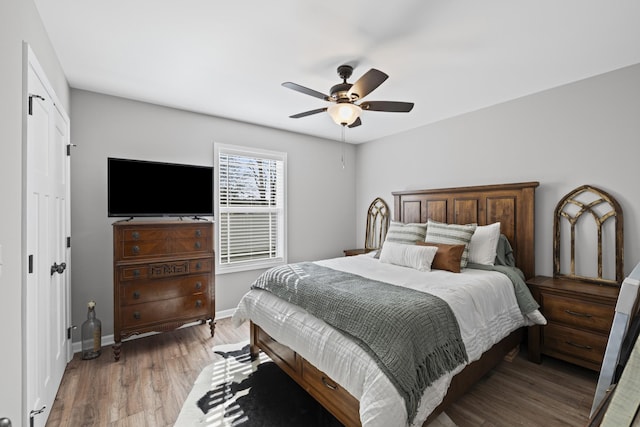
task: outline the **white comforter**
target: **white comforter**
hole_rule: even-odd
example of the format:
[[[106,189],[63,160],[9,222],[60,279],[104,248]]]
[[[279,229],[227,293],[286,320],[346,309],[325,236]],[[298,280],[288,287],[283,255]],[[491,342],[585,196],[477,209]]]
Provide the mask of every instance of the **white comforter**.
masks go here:
[[[242,298],[233,317],[236,326],[247,320],[252,320],[277,341],[288,346],[340,384],[360,401],[360,416],[363,427],[404,427],[408,425],[405,404],[393,385],[364,350],[329,325],[298,307],[278,298],[263,290],[251,290]],[[425,272],[381,262],[369,255],[320,260],[317,264],[374,279],[430,293],[443,299],[449,304],[457,318],[470,363],[478,359],[482,353],[516,329],[531,323],[519,310],[511,281],[503,274],[496,272],[466,269],[461,273],[455,274],[440,270]],[[453,376],[465,367],[461,365],[436,381],[423,394],[413,426],[420,426],[443,399]]]

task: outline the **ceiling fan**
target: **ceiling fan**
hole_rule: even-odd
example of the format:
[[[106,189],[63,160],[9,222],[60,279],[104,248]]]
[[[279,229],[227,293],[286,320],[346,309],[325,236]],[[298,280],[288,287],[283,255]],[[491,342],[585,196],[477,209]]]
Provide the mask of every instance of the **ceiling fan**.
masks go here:
[[[344,81],[330,88],[330,96],[291,82],[282,83],[282,86],[333,103],[329,107],[321,108],[292,115],[289,118],[299,118],[327,111],[336,124],[352,128],[361,125],[360,113],[364,110],[388,112],[410,112],[415,104],[407,102],[387,101],[366,101],[356,105],[356,102],[361,100],[384,82],[390,76],[374,68],[368,71],[353,84],[347,83],[347,79],[352,75],[353,67],[349,65],[342,65],[337,68],[338,75]]]

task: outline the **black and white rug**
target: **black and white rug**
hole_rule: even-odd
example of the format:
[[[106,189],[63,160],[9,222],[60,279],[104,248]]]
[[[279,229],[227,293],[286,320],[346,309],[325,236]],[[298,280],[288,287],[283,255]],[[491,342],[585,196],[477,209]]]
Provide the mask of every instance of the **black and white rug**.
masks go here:
[[[262,352],[257,360],[251,362],[248,342],[213,347],[217,359],[201,372],[183,406],[174,427],[194,427],[198,426],[215,427],[286,427],[290,426],[321,427],[341,427],[341,424]],[[455,423],[442,414],[431,426],[455,427]]]

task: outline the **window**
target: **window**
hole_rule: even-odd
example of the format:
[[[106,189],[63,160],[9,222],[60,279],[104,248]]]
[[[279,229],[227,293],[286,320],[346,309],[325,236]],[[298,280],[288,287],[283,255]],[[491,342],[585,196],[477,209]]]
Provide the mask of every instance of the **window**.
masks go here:
[[[271,267],[286,262],[286,211],[285,207],[286,153],[281,153],[228,145],[216,144],[217,196],[218,202],[217,207],[218,247],[217,254],[218,266],[217,273],[221,273]]]

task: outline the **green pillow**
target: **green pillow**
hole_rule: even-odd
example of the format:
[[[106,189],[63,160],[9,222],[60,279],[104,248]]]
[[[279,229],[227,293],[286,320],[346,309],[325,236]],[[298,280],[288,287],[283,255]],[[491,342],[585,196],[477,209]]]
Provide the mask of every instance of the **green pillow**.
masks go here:
[[[427,229],[425,241],[429,243],[451,244],[456,245],[464,244],[465,246],[461,259],[461,268],[466,268],[469,258],[469,252],[468,247],[477,226],[477,224],[469,224],[463,225],[442,223],[429,219],[427,223]]]

